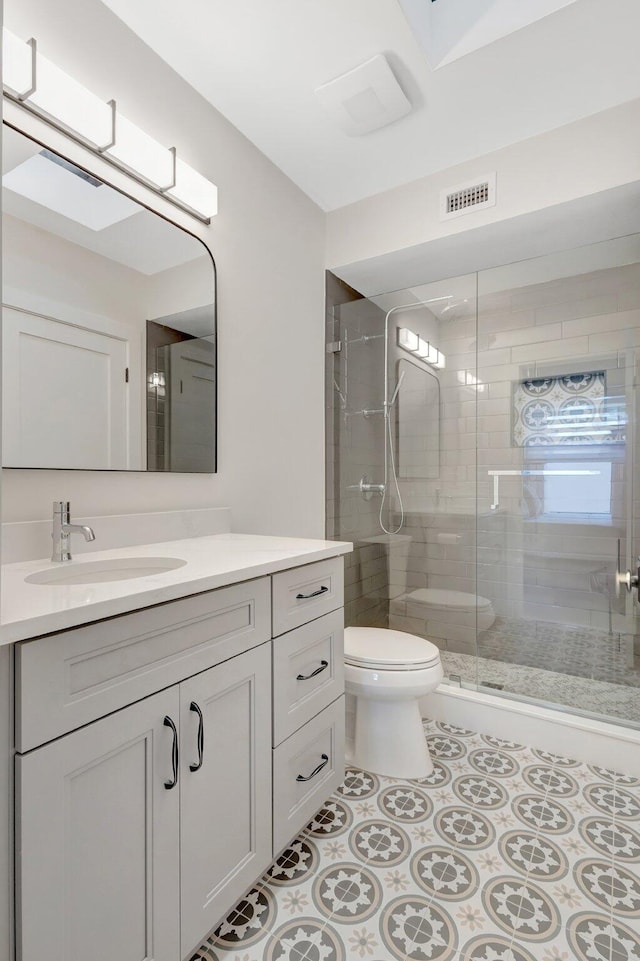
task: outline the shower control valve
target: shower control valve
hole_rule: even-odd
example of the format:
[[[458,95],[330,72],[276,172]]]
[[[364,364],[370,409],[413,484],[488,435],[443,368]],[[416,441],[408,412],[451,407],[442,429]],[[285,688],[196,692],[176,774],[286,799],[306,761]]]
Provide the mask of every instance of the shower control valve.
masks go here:
[[[346,489],[350,490],[359,491],[368,501],[373,493],[384,494],[385,490],[385,484],[376,484],[370,483],[366,474],[364,474],[357,485],[351,485]]]

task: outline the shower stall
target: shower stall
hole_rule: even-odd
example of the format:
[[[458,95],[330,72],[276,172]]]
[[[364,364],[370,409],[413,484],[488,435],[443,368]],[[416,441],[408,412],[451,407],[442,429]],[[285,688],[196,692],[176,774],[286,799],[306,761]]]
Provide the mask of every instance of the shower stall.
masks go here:
[[[627,589],[637,571],[640,548],[640,503],[638,435],[638,362],[640,358],[640,236],[636,235],[397,291],[362,296],[329,276],[327,323],[327,537],[354,541],[355,551],[345,560],[347,625],[390,627],[426,637],[440,647],[447,683],[640,728],[640,629],[637,593]]]

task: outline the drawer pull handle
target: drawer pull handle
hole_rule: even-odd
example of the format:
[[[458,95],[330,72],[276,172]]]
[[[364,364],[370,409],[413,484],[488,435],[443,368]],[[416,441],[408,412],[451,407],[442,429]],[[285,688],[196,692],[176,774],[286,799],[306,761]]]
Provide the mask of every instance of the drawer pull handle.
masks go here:
[[[318,590],[307,594],[299,593],[296,595],[296,599],[309,599],[323,594],[329,592],[329,587],[325,586],[321,586]]]
[[[323,659],[321,662],[321,666],[309,674],[308,675],[298,674],[296,679],[300,681],[310,679],[316,676],[326,669],[329,665],[329,662]]]
[[[195,701],[191,701],[190,706],[190,711],[195,712],[198,716],[198,730],[197,739],[198,759],[197,763],[191,763],[189,766],[191,772],[196,772],[203,766],[204,746],[204,722],[202,710]]]
[[[172,780],[166,780],[164,783],[165,788],[168,790],[175,788],[178,782],[178,768],[179,758],[178,735],[175,723],[167,714],[164,718],[164,726],[170,727],[173,733],[172,756]]]
[[[315,777],[328,763],[330,758],[324,752],[321,756],[322,760],[320,764],[312,771],[310,775],[306,776],[300,775],[302,774],[297,775],[296,780],[298,782],[305,782],[309,781]]]

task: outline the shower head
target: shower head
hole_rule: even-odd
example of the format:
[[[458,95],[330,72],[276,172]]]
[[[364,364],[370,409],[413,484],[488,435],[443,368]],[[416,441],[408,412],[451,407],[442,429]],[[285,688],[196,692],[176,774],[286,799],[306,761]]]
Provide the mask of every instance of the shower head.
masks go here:
[[[440,312],[441,319],[445,314],[462,306],[468,304],[468,298],[465,298],[459,301],[453,301],[453,299],[449,298],[452,302],[448,303]]]

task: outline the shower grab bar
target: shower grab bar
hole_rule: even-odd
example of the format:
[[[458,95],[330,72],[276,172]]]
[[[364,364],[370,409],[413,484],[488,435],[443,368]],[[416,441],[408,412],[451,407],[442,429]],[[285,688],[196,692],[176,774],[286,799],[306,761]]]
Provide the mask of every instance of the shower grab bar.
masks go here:
[[[496,511],[499,507],[499,478],[502,476],[599,476],[602,472],[591,470],[555,470],[533,469],[524,469],[520,470],[489,470],[487,474],[493,478],[493,502],[490,506],[490,511]]]

